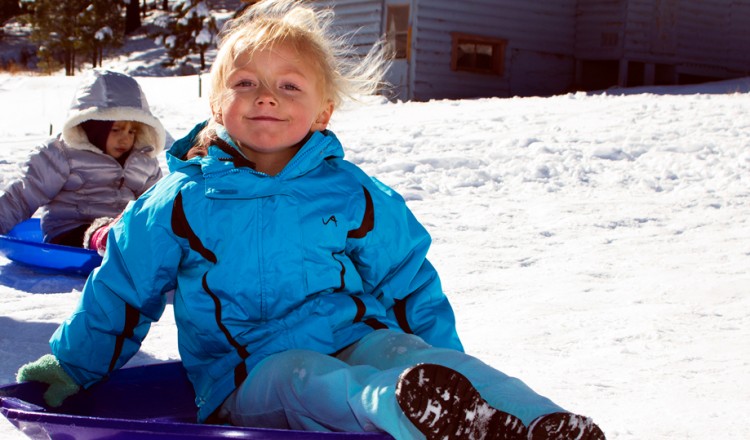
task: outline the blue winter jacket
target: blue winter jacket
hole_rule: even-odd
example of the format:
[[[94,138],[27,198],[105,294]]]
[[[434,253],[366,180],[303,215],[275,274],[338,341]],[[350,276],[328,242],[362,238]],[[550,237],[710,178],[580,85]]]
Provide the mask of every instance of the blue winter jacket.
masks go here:
[[[425,259],[431,239],[398,194],[344,159],[342,146],[332,132],[316,132],[276,177],[257,172],[225,133],[219,133],[205,157],[182,160],[203,124],[172,146],[167,159],[172,172],[132,204],[110,233],[104,263],[88,278],[77,311],[58,328],[50,342],[53,353],[76,382],[87,388],[127,362],[138,350],[152,323],[159,319],[165,308],[167,293],[174,289],[174,310],[181,358],[195,389],[199,421],[204,421],[247,376],[247,372],[263,358],[288,349],[306,349],[328,354],[335,353],[376,329],[391,328],[416,333],[432,345],[463,350],[455,329],[454,315],[433,266]]]

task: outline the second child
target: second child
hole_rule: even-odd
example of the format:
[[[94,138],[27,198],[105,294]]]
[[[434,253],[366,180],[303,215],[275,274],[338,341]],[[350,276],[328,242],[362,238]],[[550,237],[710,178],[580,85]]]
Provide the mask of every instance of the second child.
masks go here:
[[[84,76],[75,94],[61,133],[38,147],[25,162],[23,176],[9,184],[0,198],[0,233],[5,234],[17,224],[29,218],[42,206],[41,223],[44,242],[77,247],[91,247],[91,236],[96,235],[96,247],[103,245],[105,235],[101,233],[123,209],[160,179],[162,174],[157,157],[165,148],[166,132],[161,123],[150,111],[145,95],[135,79],[123,73],[104,69],[93,69]],[[94,232],[103,226],[102,231]]]

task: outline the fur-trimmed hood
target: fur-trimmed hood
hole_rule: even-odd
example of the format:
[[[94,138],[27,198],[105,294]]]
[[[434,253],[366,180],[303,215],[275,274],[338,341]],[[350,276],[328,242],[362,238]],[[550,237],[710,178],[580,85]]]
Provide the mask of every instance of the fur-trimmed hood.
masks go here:
[[[143,128],[136,137],[134,149],[142,151],[152,157],[156,157],[164,150],[167,136],[163,125],[150,111],[146,97],[135,79],[123,73],[102,69],[93,69],[88,72],[77,90],[70,107],[61,135],[63,140],[70,148],[100,152],[102,151],[91,143],[80,124],[87,120],[134,121],[140,122]]]

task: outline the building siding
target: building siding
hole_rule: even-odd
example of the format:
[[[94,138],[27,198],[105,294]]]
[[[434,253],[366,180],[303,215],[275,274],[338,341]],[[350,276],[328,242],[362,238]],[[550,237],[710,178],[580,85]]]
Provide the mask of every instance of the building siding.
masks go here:
[[[359,54],[366,54],[369,50],[380,38],[382,34],[381,24],[383,11],[383,0],[312,0],[313,5],[318,8],[331,8],[335,13],[334,27],[339,35],[347,36]]]
[[[418,28],[413,34],[412,58],[414,77],[412,98],[419,100],[442,98],[468,98],[484,96],[504,96],[546,94],[551,88],[564,89],[571,85],[573,78],[571,69],[574,35],[574,0],[550,0],[543,2],[525,2],[510,0],[466,0],[458,2],[450,0],[422,0],[415,9],[415,18]],[[507,40],[503,76],[452,71],[450,66],[452,45],[451,31]],[[520,67],[530,64],[534,61],[537,72],[556,72],[555,77],[542,78],[538,81],[529,81]]]
[[[738,75],[750,76],[750,1],[734,1],[731,3],[729,16],[730,20],[727,32],[728,37],[727,67],[731,69]]]
[[[716,79],[750,75],[750,0],[553,0],[537,1],[515,0],[404,0],[411,8],[411,49],[408,61],[408,95],[399,98],[421,100],[471,98],[475,97],[548,95],[565,92],[575,88],[608,87],[613,85],[670,84],[703,78]],[[312,0],[316,5],[334,7],[336,14],[336,25],[342,33],[349,33],[360,52],[365,53],[383,34],[383,20],[386,0]],[[451,31],[507,40],[503,75],[478,74],[451,70]]]
[[[586,69],[586,60],[611,60],[619,63],[619,78],[616,83],[624,86],[657,83],[675,83],[734,77],[748,74],[750,67],[750,52],[746,49],[750,43],[750,0],[578,0],[576,7],[577,22],[575,58],[579,61],[578,68]],[[594,69],[597,74],[607,70],[603,62]],[[586,72],[578,72],[578,80],[586,76]]]
[[[614,59],[622,57],[625,31],[625,12],[627,4],[626,0],[578,0],[576,4],[575,41],[575,48],[574,53],[577,57],[590,60],[609,59]]]

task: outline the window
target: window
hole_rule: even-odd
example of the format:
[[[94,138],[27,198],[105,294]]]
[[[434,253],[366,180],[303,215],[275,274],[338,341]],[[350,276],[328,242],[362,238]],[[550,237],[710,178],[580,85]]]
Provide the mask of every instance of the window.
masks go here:
[[[504,65],[505,51],[507,44],[507,40],[483,37],[459,33],[451,33],[452,39],[452,51],[451,68],[455,71],[463,71],[499,75],[503,76],[504,70]]]
[[[393,51],[395,59],[405,59],[408,57],[409,45],[409,5],[388,5],[386,15],[386,38],[387,42]]]

